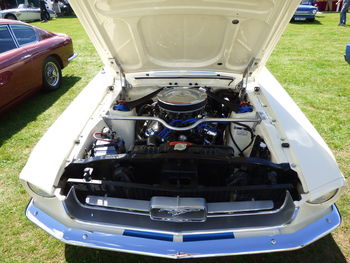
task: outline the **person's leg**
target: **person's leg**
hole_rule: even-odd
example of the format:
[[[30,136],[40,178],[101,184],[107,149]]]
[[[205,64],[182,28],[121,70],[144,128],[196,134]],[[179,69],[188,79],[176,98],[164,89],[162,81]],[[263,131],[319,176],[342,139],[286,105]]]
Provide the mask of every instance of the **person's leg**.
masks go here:
[[[343,5],[340,12],[340,20],[339,24],[342,25],[344,25],[346,21],[346,16],[347,8],[345,3],[343,1]]]
[[[346,1],[348,2],[345,2],[343,6],[342,11],[344,11],[343,15],[344,13],[343,23],[345,26],[346,22],[346,17],[348,9],[350,5],[350,1]]]
[[[43,10],[41,12],[41,21],[46,22],[48,21],[47,16],[47,11]]]

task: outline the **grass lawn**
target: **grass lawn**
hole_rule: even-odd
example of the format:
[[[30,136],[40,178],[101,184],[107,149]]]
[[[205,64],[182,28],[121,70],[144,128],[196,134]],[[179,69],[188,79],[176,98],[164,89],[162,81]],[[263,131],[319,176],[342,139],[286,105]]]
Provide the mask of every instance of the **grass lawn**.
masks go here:
[[[101,63],[92,45],[76,18],[60,18],[45,24],[36,23],[37,26],[56,32],[68,33],[73,39],[75,50],[80,56],[65,69],[62,89],[47,94],[39,93],[26,101],[0,118],[0,262],[44,262],[48,263],[59,262],[89,262],[93,263],[104,262],[175,262],[169,260],[67,246],[53,238],[25,219],[24,212],[29,198],[19,181],[18,176],[35,144],[71,101],[100,69]],[[315,23],[291,23],[282,38],[268,63],[268,67],[292,96],[332,149],[344,174],[348,178],[350,170],[350,146],[350,67],[343,59],[345,44],[350,41],[350,27],[337,27],[339,14],[319,14]],[[291,252],[188,261],[193,262],[310,262],[350,262],[350,193],[348,188],[337,205],[343,217],[343,223],[336,231],[317,242],[303,249]]]

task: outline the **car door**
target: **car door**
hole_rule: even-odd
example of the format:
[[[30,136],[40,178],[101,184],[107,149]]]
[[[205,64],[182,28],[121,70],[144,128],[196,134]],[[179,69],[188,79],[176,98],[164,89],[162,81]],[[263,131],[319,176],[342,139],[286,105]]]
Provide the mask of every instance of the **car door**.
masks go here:
[[[37,20],[41,20],[41,13],[40,8],[34,8],[33,7],[32,12],[33,21]]]
[[[42,40],[40,39],[36,30],[29,26],[23,25],[11,25],[12,30],[17,39],[20,46],[25,47],[31,56],[32,64],[34,69],[35,69],[31,75],[31,80],[34,86],[41,87],[42,85],[43,76],[42,73],[44,61],[49,55],[55,51],[57,45],[52,41],[50,37]],[[33,36],[35,32],[36,40]]]
[[[20,48],[26,49],[27,54],[23,57],[31,62],[28,64],[31,66],[26,68],[26,75],[30,76],[30,81],[28,81],[33,89],[41,87],[42,77],[42,69],[36,61],[39,54],[45,51],[43,48],[40,48],[40,44],[38,34],[36,30],[32,26],[26,25],[12,24],[14,25],[10,25],[10,28],[13,33],[14,37]],[[23,87],[24,91],[28,87]]]
[[[20,47],[14,37],[8,25],[0,25],[0,112],[16,102],[27,93],[30,92],[31,87],[31,77],[32,71],[27,69],[31,67],[31,61],[28,52],[24,47]]]
[[[40,10],[36,8],[26,8],[22,10],[21,11],[22,15],[21,20],[23,16],[26,20],[24,21],[31,21],[40,20]]]

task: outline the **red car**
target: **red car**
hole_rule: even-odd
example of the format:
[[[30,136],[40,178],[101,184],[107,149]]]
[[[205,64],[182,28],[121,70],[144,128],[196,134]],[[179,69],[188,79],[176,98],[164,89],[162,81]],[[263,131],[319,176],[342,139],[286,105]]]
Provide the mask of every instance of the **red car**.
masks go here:
[[[3,19],[0,19],[0,114],[7,109],[41,88],[48,90],[54,90],[60,88],[62,76],[61,70],[68,65],[69,61],[76,57],[74,52],[71,38],[65,34],[51,33],[44,30],[27,24],[22,22]]]

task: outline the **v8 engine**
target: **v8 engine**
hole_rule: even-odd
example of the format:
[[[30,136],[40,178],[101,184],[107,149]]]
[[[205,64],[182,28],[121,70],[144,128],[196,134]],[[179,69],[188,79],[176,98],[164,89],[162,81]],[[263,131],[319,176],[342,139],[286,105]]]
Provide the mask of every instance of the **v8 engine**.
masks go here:
[[[217,103],[214,102],[212,98],[208,97],[206,90],[199,88],[168,88],[162,90],[158,93],[154,102],[149,102],[142,105],[138,110],[138,115],[143,115],[159,117],[170,125],[177,127],[186,127],[190,126],[202,118],[215,117],[228,117],[229,111]],[[162,142],[184,142],[202,145],[223,144],[223,134],[228,123],[210,122],[212,123],[203,123],[191,129],[180,131],[175,131],[163,126],[157,121],[150,120],[135,128],[139,140],[146,139],[149,143],[158,144]],[[231,93],[229,97],[232,100],[236,100],[236,94]]]
[[[236,156],[241,155],[248,147],[252,145],[254,136],[252,128],[253,123],[248,124],[240,122],[233,123],[230,118],[236,117],[240,119],[243,117],[254,118],[255,114],[251,105],[246,101],[245,96],[232,89],[215,89],[207,87],[163,87],[135,100],[127,100],[121,97],[111,109],[111,115],[119,118],[122,120],[112,122],[111,128],[97,133],[103,137],[97,139],[96,143],[99,149],[91,153],[103,154],[100,149],[106,144],[110,147],[104,149],[106,154],[116,151],[115,153],[121,153],[120,149],[130,150],[139,145],[158,146],[166,142],[173,146],[179,143],[190,145],[230,145],[234,150]],[[125,148],[120,144],[125,142]],[[109,145],[112,141],[115,145]],[[129,121],[127,116],[131,116]]]

